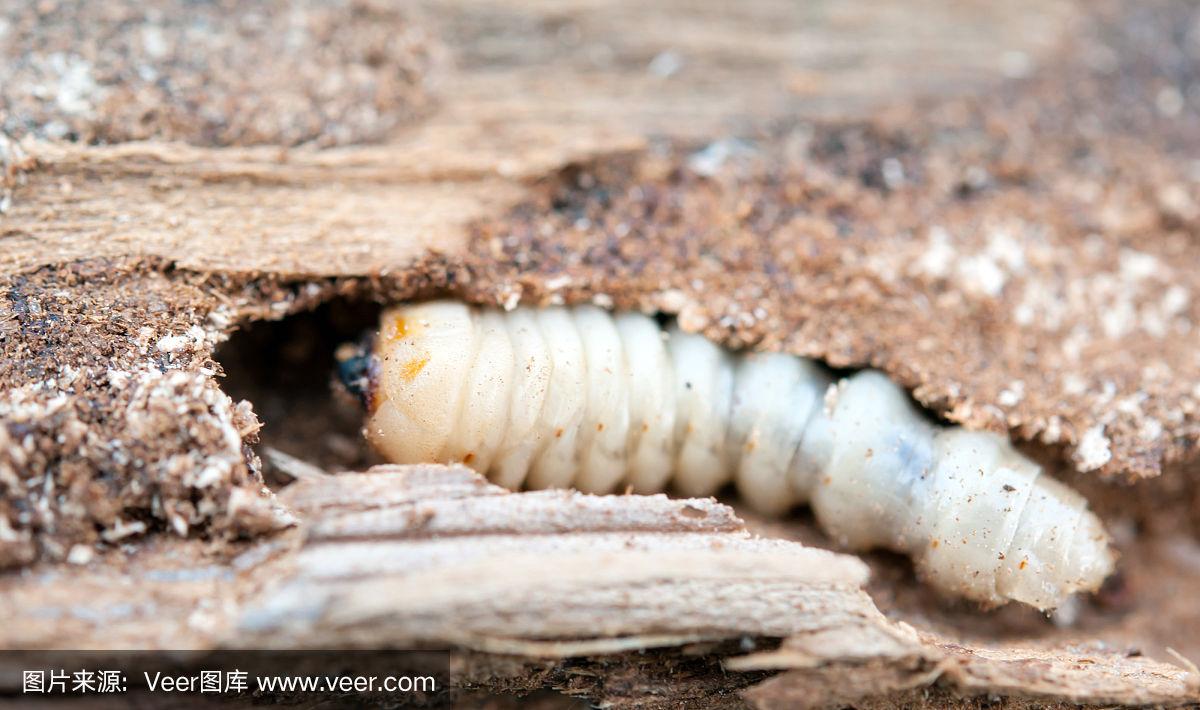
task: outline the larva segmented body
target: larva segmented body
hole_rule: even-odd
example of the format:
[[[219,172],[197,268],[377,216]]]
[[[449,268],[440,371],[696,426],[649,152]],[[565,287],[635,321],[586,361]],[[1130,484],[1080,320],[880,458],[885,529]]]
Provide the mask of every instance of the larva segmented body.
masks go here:
[[[444,301],[391,308],[384,313],[375,346],[375,376],[366,433],[373,446],[394,462],[463,462],[509,488],[573,487],[602,494],[627,486],[640,493],[661,491],[670,483],[685,496],[708,496],[732,479],[748,503],[762,512],[779,513],[807,501],[824,530],[853,549],[887,548],[910,555],[923,578],[943,591],[994,605],[1013,599],[1047,610],[1077,591],[1095,591],[1114,566],[1105,531],[1081,495],[1047,476],[999,435],[937,425],[921,415],[903,390],[878,371],[862,371],[834,386],[828,374],[813,361],[778,353],[730,354],[701,336],[661,328],[653,318],[633,313],[613,315],[593,306],[495,311]]]

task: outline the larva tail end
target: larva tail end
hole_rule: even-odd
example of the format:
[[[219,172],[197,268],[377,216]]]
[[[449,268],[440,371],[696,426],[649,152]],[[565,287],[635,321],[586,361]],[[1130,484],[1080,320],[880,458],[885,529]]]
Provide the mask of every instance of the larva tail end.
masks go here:
[[[1075,532],[1072,545],[1075,552],[1071,559],[1067,573],[1068,586],[1072,592],[1097,592],[1105,580],[1114,572],[1116,561],[1116,554],[1101,521],[1094,513],[1085,512]]]
[[[1105,580],[1115,571],[1116,554],[1099,518],[1095,514],[1085,510],[1073,531],[1064,538],[1047,536],[1048,546],[1019,553],[1009,552],[1013,559],[1021,558],[1021,562],[1008,568],[1006,578],[1000,581],[1001,593],[1009,599],[1027,604],[1043,611],[1051,611],[1065,604],[1076,594],[1098,592]]]
[[[379,368],[374,352],[375,335],[367,333],[355,343],[344,343],[335,351],[336,369],[335,382],[346,392],[360,402],[368,413],[373,412],[378,403],[378,390]]]

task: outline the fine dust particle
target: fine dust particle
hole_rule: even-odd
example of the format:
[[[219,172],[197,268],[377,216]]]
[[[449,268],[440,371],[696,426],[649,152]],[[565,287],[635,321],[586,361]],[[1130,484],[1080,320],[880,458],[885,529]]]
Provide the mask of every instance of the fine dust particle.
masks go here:
[[[1077,463],[1081,471],[1090,471],[1098,469],[1108,463],[1112,457],[1110,446],[1110,441],[1105,435],[1105,425],[1099,424],[1084,432],[1076,452]]]

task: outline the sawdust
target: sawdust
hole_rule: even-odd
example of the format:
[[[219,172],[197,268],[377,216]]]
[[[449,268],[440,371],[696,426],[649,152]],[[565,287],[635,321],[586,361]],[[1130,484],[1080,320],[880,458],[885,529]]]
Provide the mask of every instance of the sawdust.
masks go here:
[[[143,533],[165,531],[181,537],[202,536],[218,540],[280,529],[294,522],[263,484],[260,462],[252,449],[261,425],[249,402],[232,400],[217,384],[222,369],[212,358],[213,349],[243,321],[284,316],[308,308],[344,289],[363,290],[358,283],[292,284],[270,279],[238,279],[176,271],[160,260],[92,260],[0,279],[5,308],[0,318],[0,567],[25,564],[42,555],[50,559],[89,559],[88,546],[100,542],[116,544]],[[427,282],[421,277],[392,282],[399,295],[410,295]],[[433,264],[423,273],[438,274]]]
[[[194,528],[248,532],[277,528],[286,522],[257,491],[261,487],[250,446],[258,424],[247,402],[235,404],[216,386],[210,352],[223,331],[222,312],[196,288],[175,282],[144,266],[114,275],[111,264],[97,264],[17,277],[3,284],[8,306],[0,320],[0,378],[11,384],[0,401],[0,504],[4,512],[0,566],[29,561],[40,551],[60,560],[98,540],[114,543],[149,530],[155,517],[184,537]]]
[[[12,134],[101,144],[155,138],[203,145],[296,144],[312,142],[324,146],[378,141],[429,111],[432,101],[431,77],[441,54],[435,42],[409,16],[411,9],[371,0],[349,0],[334,3],[273,1],[265,3],[170,1],[151,5],[60,0],[33,2],[10,0],[0,4],[0,129]]]

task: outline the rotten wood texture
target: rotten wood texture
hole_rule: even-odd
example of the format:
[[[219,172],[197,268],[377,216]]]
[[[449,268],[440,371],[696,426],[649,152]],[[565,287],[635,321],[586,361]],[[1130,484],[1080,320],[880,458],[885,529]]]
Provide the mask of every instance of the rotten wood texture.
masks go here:
[[[130,554],[114,552],[84,567],[42,568],[2,580],[0,608],[12,622],[0,630],[0,646],[11,648],[187,648],[198,651],[273,648],[413,648],[436,653],[412,655],[455,686],[529,691],[544,683],[603,703],[671,706],[681,698],[728,705],[730,689],[745,688],[744,700],[758,707],[823,706],[857,703],[926,687],[934,700],[995,694],[1044,702],[1172,705],[1200,698],[1200,675],[1160,662],[1085,645],[1064,648],[957,644],[884,617],[863,589],[868,569],[854,557],[750,534],[731,509],[710,499],[669,499],[664,496],[592,496],[562,491],[509,493],[464,467],[384,466],[362,474],[305,473],[280,496],[301,522],[284,535],[222,552],[228,561],[196,561],[197,547],[155,544]],[[629,656],[649,653],[663,668],[682,662],[689,650],[724,669],[722,683],[700,682],[689,673],[662,677]],[[591,682],[566,681],[565,669],[604,668]]]
[[[396,7],[365,1],[288,3],[288,17],[240,3],[29,3],[1,0],[0,127],[0,566],[33,565],[0,578],[3,646],[216,647],[250,642],[448,644],[462,682],[519,693],[550,685],[600,701],[778,705],[803,697],[867,705],[976,706],[989,694],[1011,705],[1194,700],[1194,677],[1122,651],[1200,656],[1197,446],[1200,198],[1191,157],[1199,146],[1194,7],[1186,3],[710,2],[453,2]],[[1123,556],[1117,580],[1053,624],[1017,609],[986,613],[936,600],[897,559],[869,554],[868,598],[856,560],[781,540],[831,545],[802,520],[754,524],[776,540],[751,537],[726,508],[705,501],[503,494],[455,473],[440,492],[405,474],[293,483],[284,508],[263,485],[256,438],[334,470],[370,463],[325,386],[331,351],[349,333],[341,315],[375,302],[437,294],[496,304],[586,301],[664,311],[726,345],[786,350],[842,366],[881,366],[942,417],[1010,433],[1057,474],[1083,488],[1115,534]],[[216,349],[243,327],[281,319],[270,342]],[[317,367],[299,389],[278,374]]]
[[[786,672],[763,682],[745,692],[746,697],[759,708],[804,708],[884,703],[895,693],[938,684],[965,696],[986,694],[1024,700],[1037,707],[1049,704],[1151,706],[1179,704],[1182,698],[1195,698],[1200,679],[1192,669],[1167,666],[1145,658],[1098,647],[1079,646],[1053,649],[965,646],[930,637],[909,647],[906,654],[894,652],[881,664],[878,656],[858,659],[868,670],[844,668],[828,662],[828,643],[836,647],[844,638],[836,634],[829,638],[790,637],[779,650],[731,660],[725,666],[734,670],[790,669]]]
[[[783,541],[754,539],[728,508],[713,501],[624,496],[594,497],[560,490],[512,495],[464,468],[420,467],[299,481],[282,495],[305,520],[303,547],[269,576],[276,581],[251,602],[239,619],[240,643],[317,648],[334,643],[408,645],[448,641],[465,648],[525,655],[574,656],[732,638],[745,634],[780,637],[810,629],[885,625],[862,589],[867,568],[854,558]]]
[[[861,114],[892,95],[994,80],[1006,56],[1015,51],[1029,61],[1054,47],[1073,13],[1069,3],[1025,3],[1002,12],[981,1],[960,6],[930,1],[911,14],[908,5],[884,2],[850,10],[828,1],[805,7],[774,1],[744,4],[678,2],[656,5],[651,15],[638,3],[449,3],[416,14],[439,33],[458,72],[429,67],[438,90],[438,110],[423,121],[387,132],[388,113],[343,149],[213,147],[216,138],[166,125],[145,127],[147,138],[190,140],[196,147],[150,141],[97,146],[45,141],[47,124],[80,121],[84,137],[113,122],[111,113],[130,109],[111,95],[142,62],[187,86],[202,66],[146,57],[145,35],[175,36],[184,20],[177,11],[159,18],[131,3],[90,10],[88,3],[66,2],[42,21],[37,6],[14,0],[6,15],[23,18],[11,31],[22,39],[8,48],[22,57],[0,75],[8,131],[37,162],[4,217],[0,272],[9,273],[95,256],[160,255],[185,268],[325,276],[375,275],[402,268],[430,247],[447,254],[464,253],[468,222],[521,200],[524,183],[570,163],[637,149],[652,135],[707,138],[778,115]],[[326,52],[307,56],[297,49],[270,59],[272,73],[313,73],[342,51],[357,59],[359,38],[315,36],[303,27],[315,17],[289,18],[303,42],[326,43]],[[131,33],[121,51],[103,55],[101,68],[85,52],[55,61],[67,32],[97,41],[118,28]],[[351,28],[368,21],[352,2],[338,13],[316,3],[300,3],[332,28]],[[65,89],[77,102],[50,102],[30,85],[34,80],[77,83]],[[207,26],[205,39],[216,48],[247,41],[234,33],[236,22]],[[264,90],[227,75],[222,55],[220,90],[257,99]],[[425,46],[389,46],[395,62],[423,66]],[[331,98],[338,108],[361,99],[351,83]],[[70,27],[61,15],[90,14],[88,25]],[[389,64],[356,67],[380,81]],[[253,105],[225,122],[247,121],[260,113]],[[259,7],[238,12],[265,20],[273,15]],[[286,130],[273,144],[289,145]]]
[[[95,143],[113,143],[154,138],[212,145],[316,143],[325,146],[378,140],[424,112],[431,99],[428,86],[438,47],[400,5],[362,0],[340,3],[239,2],[227,0],[199,3],[170,0],[152,5],[62,2],[34,3],[7,1],[0,3],[4,41],[0,53],[0,129],[12,134]]]

